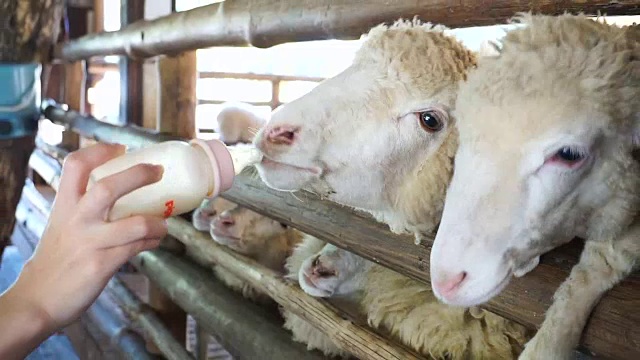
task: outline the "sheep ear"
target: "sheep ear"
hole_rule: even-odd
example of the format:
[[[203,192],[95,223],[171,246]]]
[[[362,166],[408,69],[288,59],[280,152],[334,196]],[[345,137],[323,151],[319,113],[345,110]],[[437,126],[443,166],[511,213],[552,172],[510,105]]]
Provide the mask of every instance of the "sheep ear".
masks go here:
[[[501,52],[499,45],[495,41],[487,40],[480,45],[480,50],[479,48],[478,55],[481,57],[498,57],[500,54],[500,50]]]

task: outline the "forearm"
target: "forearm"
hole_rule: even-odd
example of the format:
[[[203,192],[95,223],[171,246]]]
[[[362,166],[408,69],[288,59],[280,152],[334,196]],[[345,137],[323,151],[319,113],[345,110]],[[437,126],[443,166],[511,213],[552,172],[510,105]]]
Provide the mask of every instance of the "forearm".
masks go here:
[[[35,348],[50,335],[53,330],[48,324],[46,315],[41,311],[28,299],[22,296],[15,286],[0,296],[0,359],[23,359]]]

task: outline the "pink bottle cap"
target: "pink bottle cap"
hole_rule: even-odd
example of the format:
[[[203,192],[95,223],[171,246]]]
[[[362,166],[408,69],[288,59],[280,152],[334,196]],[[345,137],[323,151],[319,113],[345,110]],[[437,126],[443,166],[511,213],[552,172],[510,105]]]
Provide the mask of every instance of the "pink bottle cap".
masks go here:
[[[215,188],[211,196],[214,197],[220,193],[229,190],[232,186],[235,175],[233,161],[230,153],[227,149],[223,142],[214,139],[205,141],[200,139],[194,139],[189,142],[201,147],[209,158],[213,171],[214,169]]]

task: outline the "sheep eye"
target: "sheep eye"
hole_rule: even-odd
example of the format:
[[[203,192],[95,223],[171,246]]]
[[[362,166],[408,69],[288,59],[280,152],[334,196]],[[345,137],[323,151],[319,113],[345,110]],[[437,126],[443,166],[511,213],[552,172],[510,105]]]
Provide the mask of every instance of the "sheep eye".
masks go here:
[[[556,152],[550,160],[553,162],[560,163],[571,166],[577,165],[579,163],[586,157],[586,153],[577,149],[571,147],[565,146]]]
[[[435,111],[425,111],[417,113],[417,114],[421,127],[426,131],[431,133],[439,131],[443,128],[443,123],[438,116]]]

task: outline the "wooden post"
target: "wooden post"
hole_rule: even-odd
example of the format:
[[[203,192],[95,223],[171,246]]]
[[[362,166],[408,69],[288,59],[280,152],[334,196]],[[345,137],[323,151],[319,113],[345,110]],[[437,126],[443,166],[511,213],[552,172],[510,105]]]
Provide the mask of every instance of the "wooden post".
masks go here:
[[[147,127],[163,131],[170,134],[189,138],[195,134],[195,84],[196,80],[195,51],[172,57],[158,58],[155,63],[147,64],[143,80],[144,86],[144,116],[141,116],[142,124]],[[161,319],[180,343],[184,346],[186,342],[186,313],[158,288],[149,282],[148,292],[149,298],[149,305],[153,307]]]
[[[195,114],[196,98],[196,82],[197,78],[196,59],[196,51],[190,51],[174,57],[165,57],[158,60],[158,68],[160,80],[160,117],[159,130],[186,138],[194,138],[196,134]]]
[[[142,108],[143,104],[142,97],[142,62],[137,60],[126,57],[120,57],[120,81],[121,85],[120,98],[120,118],[123,123],[139,125],[142,125]],[[121,0],[121,28],[127,25],[144,18],[145,0]]]
[[[85,61],[79,61],[64,65],[64,89],[63,102],[69,105],[70,108],[76,109],[81,113],[85,113],[86,109],[86,85],[87,75],[85,71]],[[82,7],[78,7],[68,6],[67,11],[69,26],[69,33],[67,34],[69,39],[76,39],[90,33],[88,18],[89,9]],[[63,131],[62,146],[66,149],[73,151],[80,147],[80,139],[79,135],[71,131]]]
[[[195,86],[196,80],[195,51],[174,57],[163,58],[158,60],[159,80],[159,122],[158,127],[161,131],[182,137],[189,138],[195,137]],[[178,340],[184,345],[186,341],[186,313],[151,283],[149,283],[149,303],[157,312],[160,317]]]

